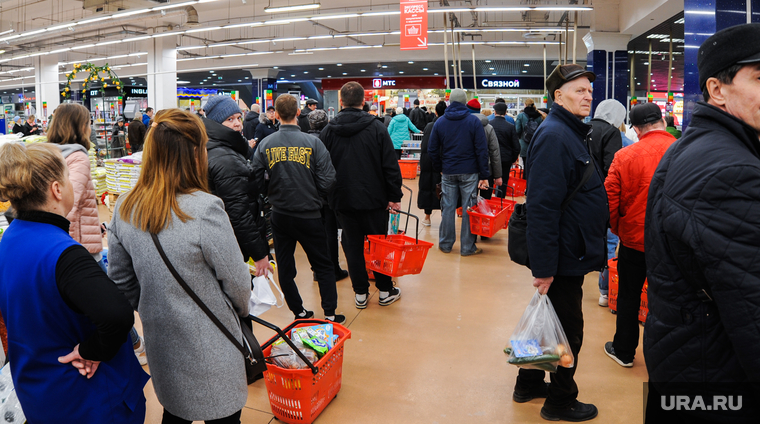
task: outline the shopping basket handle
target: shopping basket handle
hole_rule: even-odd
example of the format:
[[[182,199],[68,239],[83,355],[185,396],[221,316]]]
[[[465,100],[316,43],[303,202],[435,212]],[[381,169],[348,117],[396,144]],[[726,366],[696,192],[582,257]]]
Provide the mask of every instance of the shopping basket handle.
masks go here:
[[[407,214],[410,214],[411,210],[412,203],[413,197],[413,192],[411,188],[403,184],[402,183],[402,188],[406,188],[409,192],[409,203],[407,211]],[[407,215],[406,225],[405,223],[404,233],[407,233],[409,220],[409,218]]]
[[[418,240],[419,220],[419,218],[415,215],[414,215],[400,210],[394,209],[392,210],[398,213],[404,214],[415,219],[416,221],[415,242],[415,244],[418,244],[419,240]]]
[[[493,186],[489,186],[485,189],[488,190],[494,190],[495,193],[493,194],[496,194],[496,192],[503,192],[501,191],[503,190],[498,187]],[[503,208],[503,198],[499,198],[501,203],[501,207]]]
[[[313,374],[317,374],[319,370],[315,367],[295,345],[292,341],[286,334],[286,332],[290,331],[297,325],[305,323],[324,324],[324,321],[311,319],[298,319],[283,329],[276,326],[253,315],[248,315],[251,320],[276,332],[293,350],[311,369]],[[262,351],[275,342],[278,338],[272,338],[261,346]]]

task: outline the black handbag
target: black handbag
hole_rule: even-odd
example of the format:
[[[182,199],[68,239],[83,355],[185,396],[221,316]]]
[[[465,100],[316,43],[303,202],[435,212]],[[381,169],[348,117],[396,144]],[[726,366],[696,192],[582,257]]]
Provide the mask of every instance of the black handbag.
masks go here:
[[[516,204],[508,224],[508,253],[512,261],[516,263],[530,268],[527,239],[527,201],[526,203]],[[561,211],[564,211],[580,189],[589,181],[595,169],[595,165],[592,158],[588,166],[587,165],[580,183],[575,188],[565,199],[561,205]]]
[[[174,277],[187,293],[198,305],[212,321],[243,355],[245,364],[247,383],[250,384],[259,379],[263,373],[267,368],[263,352],[250,327],[239,320],[241,330],[243,337],[242,342],[236,339],[231,333],[219,320],[180,276],[167,257],[155,233],[150,235],[162,259]]]

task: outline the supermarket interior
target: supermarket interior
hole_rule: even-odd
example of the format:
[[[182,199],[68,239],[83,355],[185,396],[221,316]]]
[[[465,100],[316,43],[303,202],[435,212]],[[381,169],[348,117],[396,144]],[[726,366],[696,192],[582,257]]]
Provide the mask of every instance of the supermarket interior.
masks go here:
[[[176,107],[201,115],[210,97],[229,97],[239,106],[244,123],[248,113],[262,118],[280,96],[293,96],[305,112],[313,102],[332,120],[341,112],[341,87],[351,81],[363,86],[366,109],[380,117],[419,105],[432,113],[440,101],[449,103],[452,90],[464,89],[468,100],[478,99],[483,114],[492,115],[497,101],[507,103],[507,117],[516,118],[531,101],[540,109],[553,107],[545,79],[559,64],[578,64],[595,75],[590,120],[601,101],[614,98],[629,110],[636,105],[654,103],[679,131],[688,128],[696,102],[703,100],[697,72],[697,49],[709,36],[726,27],[760,21],[760,1],[656,0],[375,0],[358,4],[345,0],[5,0],[0,8],[0,144],[21,140],[28,145],[47,141],[47,129],[60,104],[80,104],[89,111],[93,141],[88,156],[101,222],[111,222],[116,199],[133,189],[141,173],[142,153],[130,141],[130,125],[139,118],[149,126],[155,112]],[[421,220],[401,218],[404,234],[414,242],[432,243],[421,270],[392,276],[405,295],[390,307],[378,306],[379,291],[372,284],[367,309],[356,309],[351,279],[337,281],[338,314],[344,314],[350,338],[341,339],[341,357],[331,377],[339,384],[293,401],[272,394],[273,374],[250,384],[241,423],[540,423],[543,398],[521,403],[512,400],[518,368],[508,363],[504,348],[535,291],[531,270],[509,260],[506,221],[477,242],[484,254],[471,257],[447,254],[438,249],[441,210],[433,210],[429,226],[421,223],[426,212],[417,206],[422,135],[410,134],[399,155],[406,188],[400,205]],[[599,306],[598,271],[585,276],[583,299],[584,336],[581,357],[575,361],[579,398],[599,407],[598,423],[637,423],[643,421],[648,377],[640,340],[632,368],[622,368],[606,357],[604,346],[616,333],[615,305]],[[320,291],[302,247],[296,248],[297,284],[307,309],[320,309]],[[150,380],[144,388],[147,401],[146,424],[162,423],[163,410]],[[286,307],[273,307],[260,317],[281,328],[293,322],[293,313]],[[275,331],[253,323],[254,334],[261,344],[276,336]],[[524,201],[524,187],[506,198],[513,205]],[[308,376],[299,388],[318,384],[318,378]],[[0,213],[0,237],[10,224]],[[135,328],[142,335],[140,316],[135,312]],[[640,318],[646,319],[646,292]],[[346,270],[346,259],[341,248],[340,261]],[[150,356],[144,370],[150,374]],[[462,219],[457,219],[457,239]],[[282,412],[290,408],[306,412]]]

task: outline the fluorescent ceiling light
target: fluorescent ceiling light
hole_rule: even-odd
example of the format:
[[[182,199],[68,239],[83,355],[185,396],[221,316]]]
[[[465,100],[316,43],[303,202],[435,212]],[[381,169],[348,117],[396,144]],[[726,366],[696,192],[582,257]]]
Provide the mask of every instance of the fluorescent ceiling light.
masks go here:
[[[263,25],[263,23],[261,22],[254,22],[252,23],[243,23],[227,25],[226,25],[221,28],[227,29],[243,27],[250,27]]]
[[[48,30],[45,28],[34,31],[28,32],[18,35],[23,37],[30,36],[40,34],[45,32]]]
[[[14,32],[13,28],[8,30],[0,32],[0,35],[3,35],[8,34]]]
[[[71,50],[70,48],[64,48],[60,49],[49,52],[51,54],[53,54],[65,52]]]
[[[278,42],[295,41],[306,40],[306,37],[291,37],[289,38],[280,38],[270,40],[273,42]]]
[[[206,48],[208,46],[201,45],[199,46],[179,46],[178,45],[177,50],[184,50],[186,51],[200,49]]]
[[[78,25],[78,23],[76,22],[70,22],[72,23],[63,24],[47,28],[48,31],[54,31],[62,29],[64,29]]]
[[[527,11],[531,9],[530,7],[476,7],[474,10],[477,12],[496,12],[523,11]]]
[[[142,36],[131,38],[123,39],[123,42],[132,42],[147,39],[152,38],[152,36],[148,35],[144,36]]]
[[[215,27],[198,28],[194,29],[188,30],[184,32],[186,34],[200,32],[217,30],[222,28],[218,26]]]
[[[167,36],[173,36],[180,35],[183,33],[181,32],[163,32],[165,33],[160,33],[152,35],[152,38],[159,38]]]
[[[360,16],[365,17],[382,16],[395,15],[399,15],[400,11],[396,10],[398,11],[392,11],[372,12],[365,12],[360,14]]]
[[[97,22],[105,20],[112,19],[112,16],[100,16],[100,17],[79,21],[78,24],[81,25]]]
[[[683,13],[688,14],[709,15],[715,15],[715,12],[713,11],[686,11]]]
[[[144,52],[140,52],[136,53],[132,53],[127,55],[131,57],[134,56],[138,56],[145,55],[148,53]]]
[[[350,13],[352,14],[332,15],[328,15],[322,16],[318,15],[312,17],[312,20],[323,20],[340,19],[353,17],[357,17],[360,15],[357,13]]]
[[[323,39],[334,38],[333,35],[321,35],[317,36],[312,36],[308,37],[309,40],[316,39]]]
[[[149,9],[141,9],[137,10],[133,10],[119,13],[117,13],[111,16],[114,18],[118,18],[135,15],[148,12],[151,10]]]
[[[279,13],[306,10],[318,9],[322,5],[319,3],[309,3],[311,4],[295,5],[291,6],[271,7],[265,7],[264,10],[267,13]]]
[[[311,20],[310,16],[309,18],[292,18],[273,20],[265,21],[264,24],[269,25],[281,25]]]
[[[213,48],[218,47],[223,47],[236,45],[239,43],[235,42],[232,42],[234,43],[224,43],[212,44],[207,47]]]
[[[96,46],[102,46],[114,44],[120,43],[124,40],[111,40],[113,41],[109,41],[98,43],[97,42]]]
[[[180,84],[188,84],[191,82],[189,81],[183,81],[179,80],[175,83]]]
[[[158,11],[173,8],[186,6],[194,4],[199,2],[193,1],[187,1],[189,2],[178,3],[155,7],[149,10],[155,11]]]

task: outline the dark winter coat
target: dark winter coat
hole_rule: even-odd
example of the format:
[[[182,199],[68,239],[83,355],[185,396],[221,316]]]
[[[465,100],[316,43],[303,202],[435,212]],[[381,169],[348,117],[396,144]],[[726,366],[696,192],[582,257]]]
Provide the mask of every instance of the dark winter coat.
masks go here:
[[[21,134],[26,135],[24,130],[24,126],[14,123],[14,125],[12,129],[12,133],[15,134]]]
[[[142,151],[145,139],[146,133],[146,128],[142,121],[138,119],[134,119],[129,123],[128,130],[128,136],[131,149],[133,153],[137,152]]]
[[[268,119],[265,115],[261,115],[259,122],[255,130],[254,137],[259,143],[267,136],[277,131],[279,127],[279,124]]]
[[[419,209],[429,209],[436,210],[441,209],[440,202],[436,194],[436,185],[441,182],[441,176],[440,172],[435,172],[428,151],[428,147],[430,136],[434,126],[433,122],[427,124],[424,130],[421,145],[421,152],[419,166],[420,166],[419,187],[417,198],[417,205]]]
[[[446,174],[479,174],[479,180],[487,179],[490,175],[488,168],[489,162],[489,155],[488,144],[484,127],[479,118],[471,114],[464,104],[457,102],[452,102],[443,115],[435,122],[430,137],[428,148],[434,171]]]
[[[36,125],[30,125],[27,121],[23,126],[23,132],[25,136],[34,135],[38,135],[42,134],[42,130],[35,124]],[[34,129],[36,127],[37,129],[33,131],[33,127]]]
[[[420,107],[415,107],[410,111],[409,118],[414,126],[420,131],[424,130],[427,123],[427,119],[426,114]]]
[[[525,142],[523,135],[524,130],[529,120],[537,121],[540,124],[544,119],[534,106],[524,108],[522,112],[518,115],[515,121],[515,125],[521,147],[521,151],[520,156],[524,157],[527,156],[528,147],[528,143]]]
[[[259,121],[260,114],[256,112],[248,112],[245,117],[243,129],[243,134],[247,140],[251,140],[255,138],[255,132],[258,125]]]
[[[336,174],[336,185],[328,196],[330,208],[337,212],[385,209],[389,202],[399,202],[402,197],[402,179],[396,155],[388,132],[382,123],[374,116],[355,108],[345,108],[338,113],[323,130],[320,137],[329,151]]]
[[[311,129],[308,117],[312,110],[307,106],[301,110],[301,113],[298,118],[298,124],[302,132],[308,133]]]
[[[756,131],[743,122],[713,106],[700,102],[695,106],[691,123],[681,138],[670,147],[659,164],[651,183],[647,205],[645,231],[649,310],[644,333],[644,351],[650,382],[760,383],[760,259],[760,145]],[[713,301],[701,295],[703,287]],[[736,386],[736,390],[740,395],[744,387]],[[745,398],[745,406],[752,401]]]
[[[246,158],[249,153],[249,145],[241,134],[214,121],[202,117],[209,139],[207,146],[209,170],[208,174],[210,191],[224,201],[225,209],[229,217],[245,261],[249,259],[260,260],[268,255],[269,250],[266,238],[262,236],[263,223],[261,221],[258,201],[259,195],[259,190],[252,176],[252,169]]]
[[[622,149],[622,138],[620,130],[614,127],[606,121],[602,119],[593,119],[589,122],[592,128],[591,138],[589,142],[589,148],[596,162],[601,168],[606,179],[613,159],[616,152]]]
[[[499,142],[499,147],[502,163],[514,163],[519,156],[521,150],[518,137],[514,125],[510,123],[502,116],[497,116],[489,123],[494,129]],[[509,170],[502,169],[502,175],[508,174]]]
[[[602,174],[589,152],[587,144],[591,128],[561,106],[555,103],[550,113],[536,131],[529,148],[526,170],[528,175],[527,186],[527,203],[528,207],[527,234],[530,265],[534,278],[544,278],[556,276],[581,276],[604,267],[606,260],[606,237],[609,212]],[[580,189],[564,211],[561,210],[561,204],[580,182],[587,166],[596,166],[596,170],[586,184]]]
[[[393,117],[389,114],[386,114],[382,116],[383,122],[386,128],[388,128],[391,122]]]

